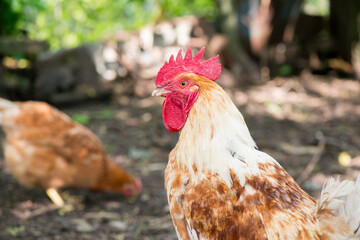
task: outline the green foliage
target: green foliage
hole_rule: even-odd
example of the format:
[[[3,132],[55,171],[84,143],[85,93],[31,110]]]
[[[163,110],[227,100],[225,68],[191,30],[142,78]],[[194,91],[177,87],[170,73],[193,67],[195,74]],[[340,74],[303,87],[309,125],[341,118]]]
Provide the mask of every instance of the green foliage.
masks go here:
[[[2,26],[9,26],[4,30],[6,34],[18,34],[20,29],[25,29],[33,39],[49,41],[52,49],[58,49],[61,47],[74,47],[81,43],[89,41],[96,41],[122,30],[136,30],[147,24],[151,24],[174,17],[192,14],[201,15],[207,17],[213,17],[216,12],[216,6],[213,0],[146,0],[124,0],[120,1],[110,0],[54,0],[50,1],[40,0],[2,0],[6,2],[1,4],[1,11],[5,13],[2,22]]]
[[[90,120],[90,116],[86,114],[73,114],[71,117],[73,121],[74,121],[83,125],[84,125],[88,124]]]
[[[321,16],[328,16],[330,12],[330,5],[329,0],[305,0],[303,3],[303,10],[306,14],[310,15]]]
[[[1,88],[6,89],[10,89],[17,90],[22,93],[25,94],[29,91],[30,87],[30,83],[28,79],[24,77],[14,74],[6,72],[3,74],[4,78],[0,81],[0,90]]]
[[[265,106],[266,106],[268,111],[273,114],[276,115],[280,115],[284,112],[283,111],[282,107],[278,104],[270,100],[266,101],[265,102]]]
[[[283,76],[288,76],[292,73],[292,69],[291,65],[287,64],[284,64],[280,66],[278,70],[278,75]]]
[[[102,118],[106,119],[110,119],[114,118],[114,116],[113,112],[109,109],[102,109],[100,114],[102,117]]]
[[[205,17],[212,18],[217,14],[217,8],[214,0],[197,0],[191,1],[193,0],[158,0],[158,6],[159,10],[163,13],[163,20],[164,20],[179,16],[192,15],[190,14],[200,15]]]
[[[64,216],[66,215],[66,211],[63,209],[59,209],[58,211],[58,215],[63,217]]]
[[[0,1],[0,17],[1,17],[0,21],[3,22],[8,23],[6,24],[2,24],[1,28],[0,29],[0,35],[11,35],[15,34],[15,31],[17,22],[16,20],[20,18],[19,13],[12,11],[11,2],[10,0],[2,0],[4,1]]]
[[[348,128],[344,125],[342,124],[338,124],[340,125],[337,125],[336,129],[337,133],[341,134],[345,134],[347,129]]]
[[[6,232],[13,236],[14,237],[18,236],[20,234],[25,232],[25,228],[24,226],[21,226],[17,227],[7,227],[5,228],[5,232]]]
[[[0,3],[0,10],[1,14],[0,15],[1,19],[0,20],[1,24],[0,28],[1,30],[0,35],[9,35],[11,36],[20,34],[22,30],[32,31],[31,27],[31,23],[35,21],[38,13],[46,9],[46,4],[45,0],[2,0]]]

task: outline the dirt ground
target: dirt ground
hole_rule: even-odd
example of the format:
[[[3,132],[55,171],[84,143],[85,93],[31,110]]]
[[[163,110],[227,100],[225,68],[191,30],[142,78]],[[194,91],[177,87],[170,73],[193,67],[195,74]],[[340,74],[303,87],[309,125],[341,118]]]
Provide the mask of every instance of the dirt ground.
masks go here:
[[[171,240],[177,238],[170,218],[167,200],[163,185],[164,172],[167,162],[167,155],[177,142],[178,134],[168,132],[163,125],[161,115],[161,99],[149,97],[154,85],[153,80],[139,80],[133,84],[123,81],[114,85],[115,95],[110,102],[92,102],[59,108],[74,118],[87,116],[89,120],[86,124],[103,142],[107,150],[119,164],[135,175],[142,178],[144,189],[138,198],[130,200],[115,194],[98,193],[68,189],[61,190],[60,194],[72,206],[65,209],[54,209],[44,190],[26,188],[18,184],[7,171],[1,150],[0,152],[0,239],[114,239],[118,240],[143,239]],[[276,78],[262,85],[245,87],[235,83],[231,78],[224,77],[218,81],[227,91],[241,111],[260,150],[265,151],[279,161],[282,166],[296,179],[303,173],[301,184],[307,192],[316,197],[327,176],[339,176],[353,180],[360,172],[360,82],[349,79],[340,79],[329,76],[316,76],[305,73],[299,77]],[[316,164],[308,172],[304,171],[311,161]],[[0,132],[0,139],[4,141],[4,135]]]

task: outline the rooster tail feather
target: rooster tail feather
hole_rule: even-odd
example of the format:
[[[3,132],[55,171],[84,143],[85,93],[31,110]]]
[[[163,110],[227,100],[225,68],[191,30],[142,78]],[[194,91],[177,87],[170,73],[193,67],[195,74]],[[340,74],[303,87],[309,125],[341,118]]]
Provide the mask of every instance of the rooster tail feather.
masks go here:
[[[354,232],[355,236],[360,236],[360,175],[355,182],[346,180],[344,181],[339,181],[339,179],[330,178],[325,184],[320,195],[319,200],[317,206],[317,212],[318,214],[325,210],[330,210],[334,214],[345,219],[347,223]]]

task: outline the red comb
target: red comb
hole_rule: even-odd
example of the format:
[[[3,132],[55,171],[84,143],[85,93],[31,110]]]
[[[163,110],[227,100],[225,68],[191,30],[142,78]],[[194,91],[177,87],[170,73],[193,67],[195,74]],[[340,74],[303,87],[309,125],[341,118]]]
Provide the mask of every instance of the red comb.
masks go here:
[[[181,73],[187,72],[188,73],[194,73],[202,76],[214,81],[220,77],[221,71],[221,65],[218,61],[218,56],[212,58],[205,61],[202,60],[205,48],[204,47],[196,54],[194,58],[192,58],[192,46],[190,46],[185,55],[183,59],[180,49],[175,60],[173,54],[170,58],[168,63],[167,60],[159,71],[157,75],[155,83],[157,87],[162,87],[168,84],[172,79],[174,77]]]

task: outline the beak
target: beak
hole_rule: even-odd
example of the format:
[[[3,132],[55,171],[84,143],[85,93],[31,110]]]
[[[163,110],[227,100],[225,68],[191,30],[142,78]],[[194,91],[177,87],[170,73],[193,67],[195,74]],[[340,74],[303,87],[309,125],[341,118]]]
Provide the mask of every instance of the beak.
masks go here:
[[[161,97],[166,97],[167,93],[171,92],[163,88],[157,88],[152,92],[152,96]]]

